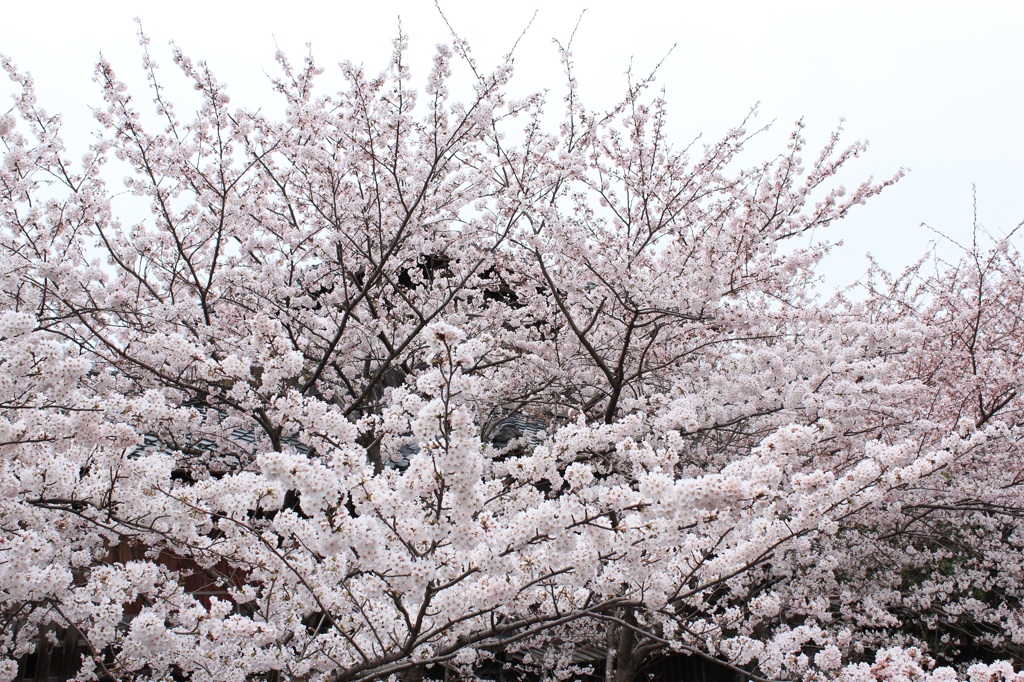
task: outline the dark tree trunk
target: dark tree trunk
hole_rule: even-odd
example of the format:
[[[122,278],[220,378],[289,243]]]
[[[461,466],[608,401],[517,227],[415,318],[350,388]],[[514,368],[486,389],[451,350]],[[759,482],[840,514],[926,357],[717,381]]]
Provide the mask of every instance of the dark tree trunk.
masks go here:
[[[638,654],[639,641],[635,630],[625,625],[613,625],[614,634],[609,638],[615,649],[614,657],[610,657],[608,663],[612,666],[612,670],[606,672],[606,680],[617,682],[634,682],[639,671],[643,656]],[[631,606],[622,613],[621,619],[630,625],[635,625],[635,611]]]

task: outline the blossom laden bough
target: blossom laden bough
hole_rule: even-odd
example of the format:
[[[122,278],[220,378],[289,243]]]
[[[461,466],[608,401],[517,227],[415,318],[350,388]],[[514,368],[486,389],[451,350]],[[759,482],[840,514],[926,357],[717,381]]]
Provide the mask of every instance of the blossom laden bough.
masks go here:
[[[154,112],[144,112],[108,62],[97,66],[99,136],[80,163],[73,163],[27,77],[3,61],[16,90],[14,107],[0,118],[0,564],[1,672],[9,680],[46,630],[72,630],[86,646],[79,679],[375,679],[443,665],[467,674],[498,663],[582,671],[580,652],[599,642],[607,675],[634,680],[646,660],[676,652],[713,659],[755,679],[921,679],[955,674],[929,664],[985,658],[970,679],[1014,674],[1000,659],[1022,659],[1019,433],[1020,259],[1007,241],[927,278],[919,268],[892,282],[877,276],[866,300],[820,299],[813,273],[828,245],[792,248],[792,240],[835,222],[896,179],[844,191],[834,177],[864,146],[839,147],[838,133],[806,167],[801,125],[777,159],[745,168],[737,161],[749,133],[739,128],[703,148],[675,149],[665,135],[666,103],[641,81],[608,113],[585,111],[570,75],[562,127],[546,129],[546,97],[507,98],[512,57],[489,74],[475,64],[473,99],[454,102],[449,87],[468,45],[439,48],[424,90],[413,89],[402,37],[380,77],[343,64],[344,91],[320,95],[321,70],[310,57],[298,67],[279,54],[283,119],[236,106],[207,67],[175,50],[174,61],[202,100],[194,119],[180,117],[140,36]],[[121,216],[107,167],[126,170],[125,187],[150,213]]]

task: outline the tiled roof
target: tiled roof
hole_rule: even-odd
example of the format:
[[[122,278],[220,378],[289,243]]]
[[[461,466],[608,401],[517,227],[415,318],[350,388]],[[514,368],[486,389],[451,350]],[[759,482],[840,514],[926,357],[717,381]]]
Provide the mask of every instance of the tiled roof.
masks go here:
[[[147,452],[164,452],[176,458],[181,469],[190,470],[192,463],[200,460],[211,473],[226,473],[242,466],[242,460],[238,452],[255,454],[257,438],[254,428],[233,427],[223,435],[227,442],[218,443],[205,437],[179,444],[169,444],[154,434],[144,434],[143,443],[133,451],[132,456]],[[541,443],[546,433],[547,423],[540,418],[514,413],[500,420],[490,431],[489,443],[495,448],[504,449],[520,438],[523,445],[532,446]],[[183,405],[197,409],[204,427],[213,427],[224,422],[228,413],[203,403],[191,402]],[[402,470],[408,467],[411,459],[420,451],[416,444],[406,444],[399,448],[398,458],[384,463],[387,467]],[[294,437],[287,437],[283,441],[300,452],[308,452],[309,448]]]

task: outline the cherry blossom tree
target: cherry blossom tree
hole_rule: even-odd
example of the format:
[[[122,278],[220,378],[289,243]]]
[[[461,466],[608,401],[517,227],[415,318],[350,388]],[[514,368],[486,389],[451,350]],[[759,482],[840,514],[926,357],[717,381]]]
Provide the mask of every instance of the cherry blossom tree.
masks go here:
[[[841,146],[837,132],[809,162],[799,123],[778,158],[743,167],[747,123],[710,144],[673,147],[666,133],[666,104],[643,78],[607,113],[582,106],[568,49],[561,52],[568,83],[563,102],[508,95],[512,58],[487,72],[458,37],[438,50],[423,88],[413,87],[402,36],[379,77],[344,63],[342,92],[322,95],[320,68],[278,55],[283,118],[236,106],[208,67],[175,50],[172,60],[200,97],[195,116],[181,117],[140,35],[150,100],[142,103],[101,60],[97,140],[77,163],[59,137],[60,121],[37,104],[31,79],[3,61],[17,93],[0,122],[0,298],[0,674],[13,680],[17,664],[54,626],[73,631],[87,644],[78,679],[313,680],[409,679],[443,667],[465,675],[499,663],[564,677],[587,674],[572,653],[596,641],[608,679],[636,680],[645,661],[673,651],[715,660],[752,679],[950,677],[931,660],[1021,658],[1018,410],[1020,258],[1007,240],[927,277],[922,264],[892,282],[879,273],[866,301],[818,296],[814,270],[830,246],[807,240],[897,179],[843,189],[835,176],[865,145]],[[1013,673],[1007,663],[971,668],[972,679]],[[468,101],[452,97],[460,67],[472,87]],[[547,124],[552,107],[562,110],[561,126]]]

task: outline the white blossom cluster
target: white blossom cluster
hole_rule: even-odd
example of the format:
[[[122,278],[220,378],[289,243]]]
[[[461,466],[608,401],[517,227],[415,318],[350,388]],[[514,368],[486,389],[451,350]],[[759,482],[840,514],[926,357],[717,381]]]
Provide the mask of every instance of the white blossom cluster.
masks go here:
[[[206,65],[172,54],[201,101],[194,118],[180,118],[140,35],[154,108],[141,109],[106,61],[96,67],[102,94],[97,141],[77,163],[58,137],[59,120],[39,108],[31,79],[2,62],[16,90],[12,109],[0,117],[0,681],[11,680],[46,632],[71,631],[86,645],[76,680],[360,680],[444,667],[466,677],[505,664],[567,680],[599,667],[625,681],[658,656],[695,655],[756,679],[1010,682],[1024,657],[1024,507],[1021,456],[1024,269],[1009,240],[928,275],[922,262],[899,277],[872,270],[865,297],[822,300],[814,291],[815,267],[831,246],[791,241],[833,223],[893,181],[842,189],[835,174],[864,149],[833,138],[808,162],[800,124],[775,161],[742,168],[743,128],[701,149],[678,150],[665,136],[666,104],[642,81],[606,116],[584,110],[570,73],[562,127],[547,131],[545,97],[509,98],[510,61],[487,73],[460,39],[439,50],[423,92],[413,89],[402,38],[381,77],[344,63],[340,94],[321,95],[319,66],[278,56],[284,119],[236,107]],[[119,217],[108,167],[125,170],[127,191],[152,210],[141,219]],[[470,102],[454,102],[448,85],[461,64],[477,79]],[[540,435],[517,432],[510,415],[545,427]]]

